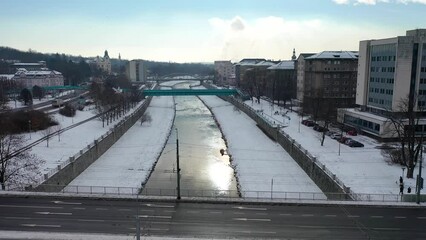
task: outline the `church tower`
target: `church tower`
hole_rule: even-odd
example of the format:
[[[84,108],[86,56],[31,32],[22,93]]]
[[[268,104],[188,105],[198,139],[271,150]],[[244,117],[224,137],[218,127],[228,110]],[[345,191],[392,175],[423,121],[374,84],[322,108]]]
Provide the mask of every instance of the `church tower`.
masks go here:
[[[297,58],[296,57],[295,49],[293,49],[293,54],[291,58],[294,62]]]

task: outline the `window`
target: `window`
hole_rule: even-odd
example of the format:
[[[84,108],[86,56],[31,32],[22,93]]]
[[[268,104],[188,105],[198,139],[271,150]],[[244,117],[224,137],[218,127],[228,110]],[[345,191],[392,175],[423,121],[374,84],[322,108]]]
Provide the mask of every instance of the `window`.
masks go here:
[[[374,55],[372,58],[372,61],[376,61],[376,57]]]

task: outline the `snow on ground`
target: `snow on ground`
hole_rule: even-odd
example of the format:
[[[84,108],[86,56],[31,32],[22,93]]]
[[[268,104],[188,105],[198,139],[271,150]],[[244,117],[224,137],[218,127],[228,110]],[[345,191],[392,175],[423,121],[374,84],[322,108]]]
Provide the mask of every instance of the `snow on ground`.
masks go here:
[[[239,182],[242,191],[267,191],[270,195],[271,187],[274,192],[303,192],[320,193],[321,191],[309,177],[289,155],[282,147],[263,133],[256,125],[255,121],[245,114],[239,111],[235,111],[233,105],[215,96],[202,96],[201,99],[210,107],[219,123],[227,141],[228,153],[232,155],[232,160],[238,175]]]
[[[73,156],[93,142],[108,131],[112,126],[121,120],[117,119],[108,126],[105,124],[104,128],[101,119],[95,119],[64,132],[58,136],[51,137],[47,148],[47,142],[45,141],[31,148],[31,153],[34,154],[45,161],[45,162],[41,168],[42,174],[48,173],[50,171],[57,168],[57,166],[66,161],[69,157]],[[73,117],[66,117],[57,113],[50,116],[60,124],[57,126],[53,126],[50,131],[52,132],[60,128],[64,128],[76,123],[87,119],[96,115],[96,113],[89,106],[83,111],[76,111],[76,115]],[[24,134],[27,141],[23,144],[28,144],[43,137],[46,131],[42,130],[36,132]],[[128,112],[125,114],[127,116],[134,112],[135,109],[143,103],[141,102]]]
[[[376,141],[366,136],[347,136],[364,144],[364,148],[352,148],[346,145],[340,144],[326,135],[324,146],[320,145],[320,133],[313,130],[313,128],[300,124],[301,119],[297,113],[276,106],[272,107],[271,103],[261,99],[260,104],[249,100],[244,103],[256,110],[263,110],[262,116],[277,124],[284,125],[283,131],[288,134],[299,143],[322,163],[341,180],[347,186],[356,193],[383,194],[399,194],[399,177],[402,176],[402,169],[400,165],[389,165],[381,154],[381,150],[375,147],[382,145]],[[404,175],[405,193],[409,185],[414,193],[415,188],[415,179],[407,179]],[[274,115],[275,111],[285,114],[287,117],[280,115]],[[417,168],[414,174],[417,175]]]
[[[125,187],[140,188],[141,184],[146,180],[157,159],[160,155],[165,144],[173,123],[174,113],[174,104],[173,97],[153,97],[153,98],[147,110],[152,119],[150,123],[146,122],[142,125],[138,122],[127,131],[112,147],[75,179],[68,186],[94,186],[117,187]]]

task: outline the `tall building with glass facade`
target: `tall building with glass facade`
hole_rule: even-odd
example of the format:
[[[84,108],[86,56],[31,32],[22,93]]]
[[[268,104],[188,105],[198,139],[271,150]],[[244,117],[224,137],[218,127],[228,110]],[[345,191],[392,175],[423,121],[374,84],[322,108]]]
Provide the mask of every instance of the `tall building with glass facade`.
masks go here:
[[[365,132],[380,138],[391,138],[395,137],[390,129],[391,125],[386,117],[388,112],[396,112],[400,111],[402,101],[410,96],[415,96],[415,101],[414,111],[424,111],[426,107],[426,29],[407,30],[406,36],[401,36],[385,39],[361,41],[359,49],[356,102],[360,107],[356,109],[341,109],[339,116],[339,121],[357,128]],[[419,123],[424,126],[426,131],[426,119]]]

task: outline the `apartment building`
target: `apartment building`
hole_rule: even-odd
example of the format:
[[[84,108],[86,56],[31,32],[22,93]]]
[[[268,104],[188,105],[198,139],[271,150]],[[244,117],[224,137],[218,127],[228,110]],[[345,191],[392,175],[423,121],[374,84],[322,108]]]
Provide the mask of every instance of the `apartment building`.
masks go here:
[[[218,84],[225,85],[235,85],[235,70],[234,65],[230,62],[232,61],[216,61],[214,62],[215,74],[216,72],[215,79]]]
[[[23,87],[27,88],[31,88],[36,85],[41,87],[54,86],[64,86],[64,77],[60,72],[43,68],[37,71],[29,71],[21,67],[13,76],[12,80],[20,83]]]
[[[146,82],[147,78],[147,69],[146,64],[144,60],[130,60],[126,66],[126,75],[129,79],[130,81],[135,82]]]
[[[328,106],[332,105],[334,109],[333,114],[337,113],[337,108],[351,107],[355,107],[355,101],[357,74],[358,52],[352,51],[325,51],[312,55],[299,56],[299,60],[297,64],[298,74],[298,99],[303,102],[303,109],[305,113],[312,114],[316,111],[321,111],[321,106],[317,105],[320,102]]]
[[[388,118],[389,112],[400,112],[401,101],[412,97],[415,102],[414,111],[423,112],[426,106],[426,29],[408,30],[405,36],[400,36],[384,39],[361,41],[359,49],[359,62],[357,80],[356,103],[360,107],[353,109],[339,109],[339,121],[348,125],[358,128],[364,132],[382,139],[392,138],[396,137]],[[423,133],[426,129],[426,119],[420,119],[418,133]]]

